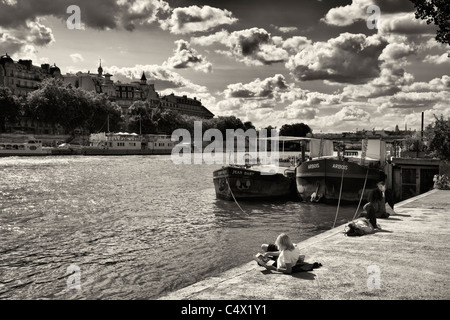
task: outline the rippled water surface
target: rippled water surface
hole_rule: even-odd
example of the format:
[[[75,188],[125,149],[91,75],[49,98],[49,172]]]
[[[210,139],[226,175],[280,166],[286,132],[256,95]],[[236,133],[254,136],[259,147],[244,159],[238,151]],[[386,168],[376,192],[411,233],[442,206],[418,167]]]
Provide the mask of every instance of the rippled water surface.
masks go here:
[[[240,202],[243,213],[235,203],[216,199],[211,173],[220,165],[174,165],[168,156],[86,157],[13,158],[0,158],[0,299],[152,299],[250,261],[262,243],[272,242],[280,232],[287,232],[295,243],[332,228],[337,207],[318,204],[313,205],[295,201],[255,202]],[[79,266],[81,273],[81,290],[69,289],[67,285],[67,268],[71,265]],[[347,222],[357,209],[355,205],[340,207],[337,225]]]

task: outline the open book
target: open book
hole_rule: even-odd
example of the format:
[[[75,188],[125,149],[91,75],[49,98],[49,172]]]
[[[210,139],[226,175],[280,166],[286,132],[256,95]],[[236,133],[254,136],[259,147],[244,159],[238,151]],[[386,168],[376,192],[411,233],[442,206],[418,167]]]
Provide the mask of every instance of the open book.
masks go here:
[[[264,256],[263,254],[259,253],[254,256],[254,260],[258,262],[261,266],[272,266],[276,261]]]

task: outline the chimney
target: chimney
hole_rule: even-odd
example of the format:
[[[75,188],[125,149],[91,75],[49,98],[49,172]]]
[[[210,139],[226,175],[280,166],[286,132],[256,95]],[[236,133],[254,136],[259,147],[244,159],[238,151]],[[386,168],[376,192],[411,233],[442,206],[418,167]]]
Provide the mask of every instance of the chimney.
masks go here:
[[[423,139],[424,129],[424,112],[422,112],[422,116],[421,127],[421,136]]]

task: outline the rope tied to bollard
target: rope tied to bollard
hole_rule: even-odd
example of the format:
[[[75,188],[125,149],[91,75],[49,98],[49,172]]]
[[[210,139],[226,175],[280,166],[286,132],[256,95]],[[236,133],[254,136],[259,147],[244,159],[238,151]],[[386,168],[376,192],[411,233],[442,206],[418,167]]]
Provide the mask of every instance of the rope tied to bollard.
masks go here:
[[[225,177],[227,184],[229,188],[231,194],[235,202],[240,209],[243,213],[246,213],[241,207],[237,201],[234,195],[230,185],[227,177]]]
[[[358,206],[354,215],[352,221],[356,219],[356,218],[359,217],[359,213],[357,217],[358,210],[359,212],[360,205],[362,201],[362,197],[363,198],[366,185],[366,184],[368,177],[369,168],[367,168],[367,170],[365,180],[363,187],[363,188],[359,202]]]
[[[344,171],[344,167],[343,165],[342,170],[341,183],[340,187],[340,191],[339,196],[337,209],[335,219],[333,225],[333,229],[335,226],[339,210],[341,198],[343,185]]]

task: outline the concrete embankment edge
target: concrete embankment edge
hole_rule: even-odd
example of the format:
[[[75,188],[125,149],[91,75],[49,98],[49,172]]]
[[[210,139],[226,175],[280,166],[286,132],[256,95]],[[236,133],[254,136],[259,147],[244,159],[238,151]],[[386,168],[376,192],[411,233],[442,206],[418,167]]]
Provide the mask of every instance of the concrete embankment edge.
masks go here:
[[[287,275],[267,271],[259,266],[253,261],[163,296],[159,300],[281,300],[304,299],[319,300],[352,299],[356,300],[379,299],[442,299],[450,299],[449,247],[450,241],[450,190],[432,190],[396,204],[395,209],[397,214],[387,219],[378,219],[383,231],[361,237],[346,237],[343,233],[344,226],[339,226],[298,243],[308,262],[320,262],[323,266],[313,271]]]

